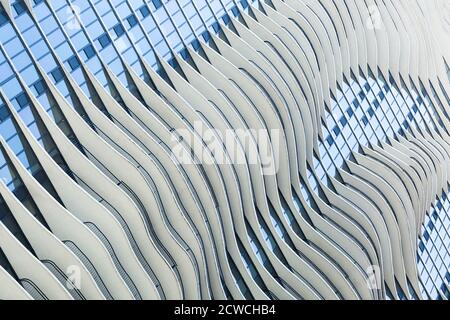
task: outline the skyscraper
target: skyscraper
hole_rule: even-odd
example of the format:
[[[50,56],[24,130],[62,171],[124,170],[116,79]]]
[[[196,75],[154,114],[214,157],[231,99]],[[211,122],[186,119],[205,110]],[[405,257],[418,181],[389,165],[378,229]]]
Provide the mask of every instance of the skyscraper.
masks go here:
[[[0,299],[449,299],[450,282],[450,6],[446,0],[54,0],[0,0],[0,178]]]

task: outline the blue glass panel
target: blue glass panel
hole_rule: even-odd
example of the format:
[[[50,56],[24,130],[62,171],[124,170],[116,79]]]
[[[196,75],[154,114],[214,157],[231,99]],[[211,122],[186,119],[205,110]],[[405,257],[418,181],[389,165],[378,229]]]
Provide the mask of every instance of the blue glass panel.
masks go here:
[[[152,0],[153,4],[155,7],[155,9],[159,9],[162,5],[161,1],[159,0]]]
[[[26,7],[24,3],[21,1],[19,1],[13,4],[13,5],[15,12],[16,10],[17,15],[20,15],[26,11]]]
[[[0,9],[0,26],[2,26],[8,22],[8,17],[6,13],[3,9]]]
[[[55,82],[57,83],[63,78],[63,74],[59,67],[57,68],[52,71],[51,70],[51,74]]]
[[[111,43],[111,40],[108,34],[104,34],[98,38],[98,40],[100,44],[103,48],[107,46]]]
[[[138,21],[135,15],[134,14],[132,15],[128,17],[127,16],[127,21],[129,24],[131,28],[138,24]]]
[[[18,104],[21,108],[25,107],[28,103],[28,99],[25,93],[23,93],[19,94],[16,98],[16,100]]]
[[[89,59],[95,55],[95,51],[93,46],[90,44],[86,46],[83,50],[86,55],[87,58]]]
[[[143,6],[142,6],[139,10],[142,15],[144,18],[148,16],[150,13],[150,12],[149,8],[145,5]]]
[[[2,104],[0,107],[0,122],[2,122],[9,116],[9,112],[5,104]]]
[[[72,70],[76,70],[80,65],[80,63],[77,57],[76,56],[72,56],[72,57],[67,60],[69,61],[67,61]]]
[[[120,23],[113,27],[113,29],[114,31],[118,37],[122,36],[125,32],[125,30],[123,26]]]
[[[40,80],[38,81],[33,85],[38,95],[41,95],[45,90],[45,86],[44,81]]]

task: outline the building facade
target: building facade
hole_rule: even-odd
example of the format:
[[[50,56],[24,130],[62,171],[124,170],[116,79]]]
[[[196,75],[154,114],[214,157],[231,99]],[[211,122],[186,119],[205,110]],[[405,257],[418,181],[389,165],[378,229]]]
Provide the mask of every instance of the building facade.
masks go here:
[[[447,0],[15,0],[0,0],[0,299],[449,299],[450,293],[450,6]]]

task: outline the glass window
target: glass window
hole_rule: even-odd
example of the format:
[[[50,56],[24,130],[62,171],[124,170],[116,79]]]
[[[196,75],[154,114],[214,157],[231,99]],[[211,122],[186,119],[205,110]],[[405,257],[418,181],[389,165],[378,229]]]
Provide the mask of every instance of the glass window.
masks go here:
[[[130,28],[133,28],[136,24],[137,26],[138,21],[135,15],[133,14],[126,18],[126,19],[128,23]]]
[[[63,78],[63,73],[60,69],[59,67],[57,68],[52,71],[51,70],[51,74],[56,84],[57,83]]]
[[[95,55],[95,51],[93,46],[90,44],[86,46],[83,50],[87,58],[88,59],[89,59]]]
[[[75,56],[72,56],[72,57],[67,60],[69,61],[67,61],[69,65],[72,70],[72,71],[77,69],[80,65],[79,59]]]
[[[2,26],[8,22],[8,17],[6,13],[3,9],[0,9],[0,26]]]
[[[120,24],[117,24],[117,25],[113,27],[113,29],[117,36],[118,37],[122,36],[125,32],[125,31],[124,27]]]
[[[20,15],[26,11],[26,7],[24,3],[22,2],[24,1],[19,1],[13,4],[13,5],[15,12],[16,10],[17,15]]]
[[[111,40],[108,34],[104,34],[98,38],[98,40],[100,44],[103,48],[107,46],[111,43]]]
[[[150,12],[149,8],[145,5],[143,6],[139,9],[139,10],[143,18],[147,17],[150,13]]]

